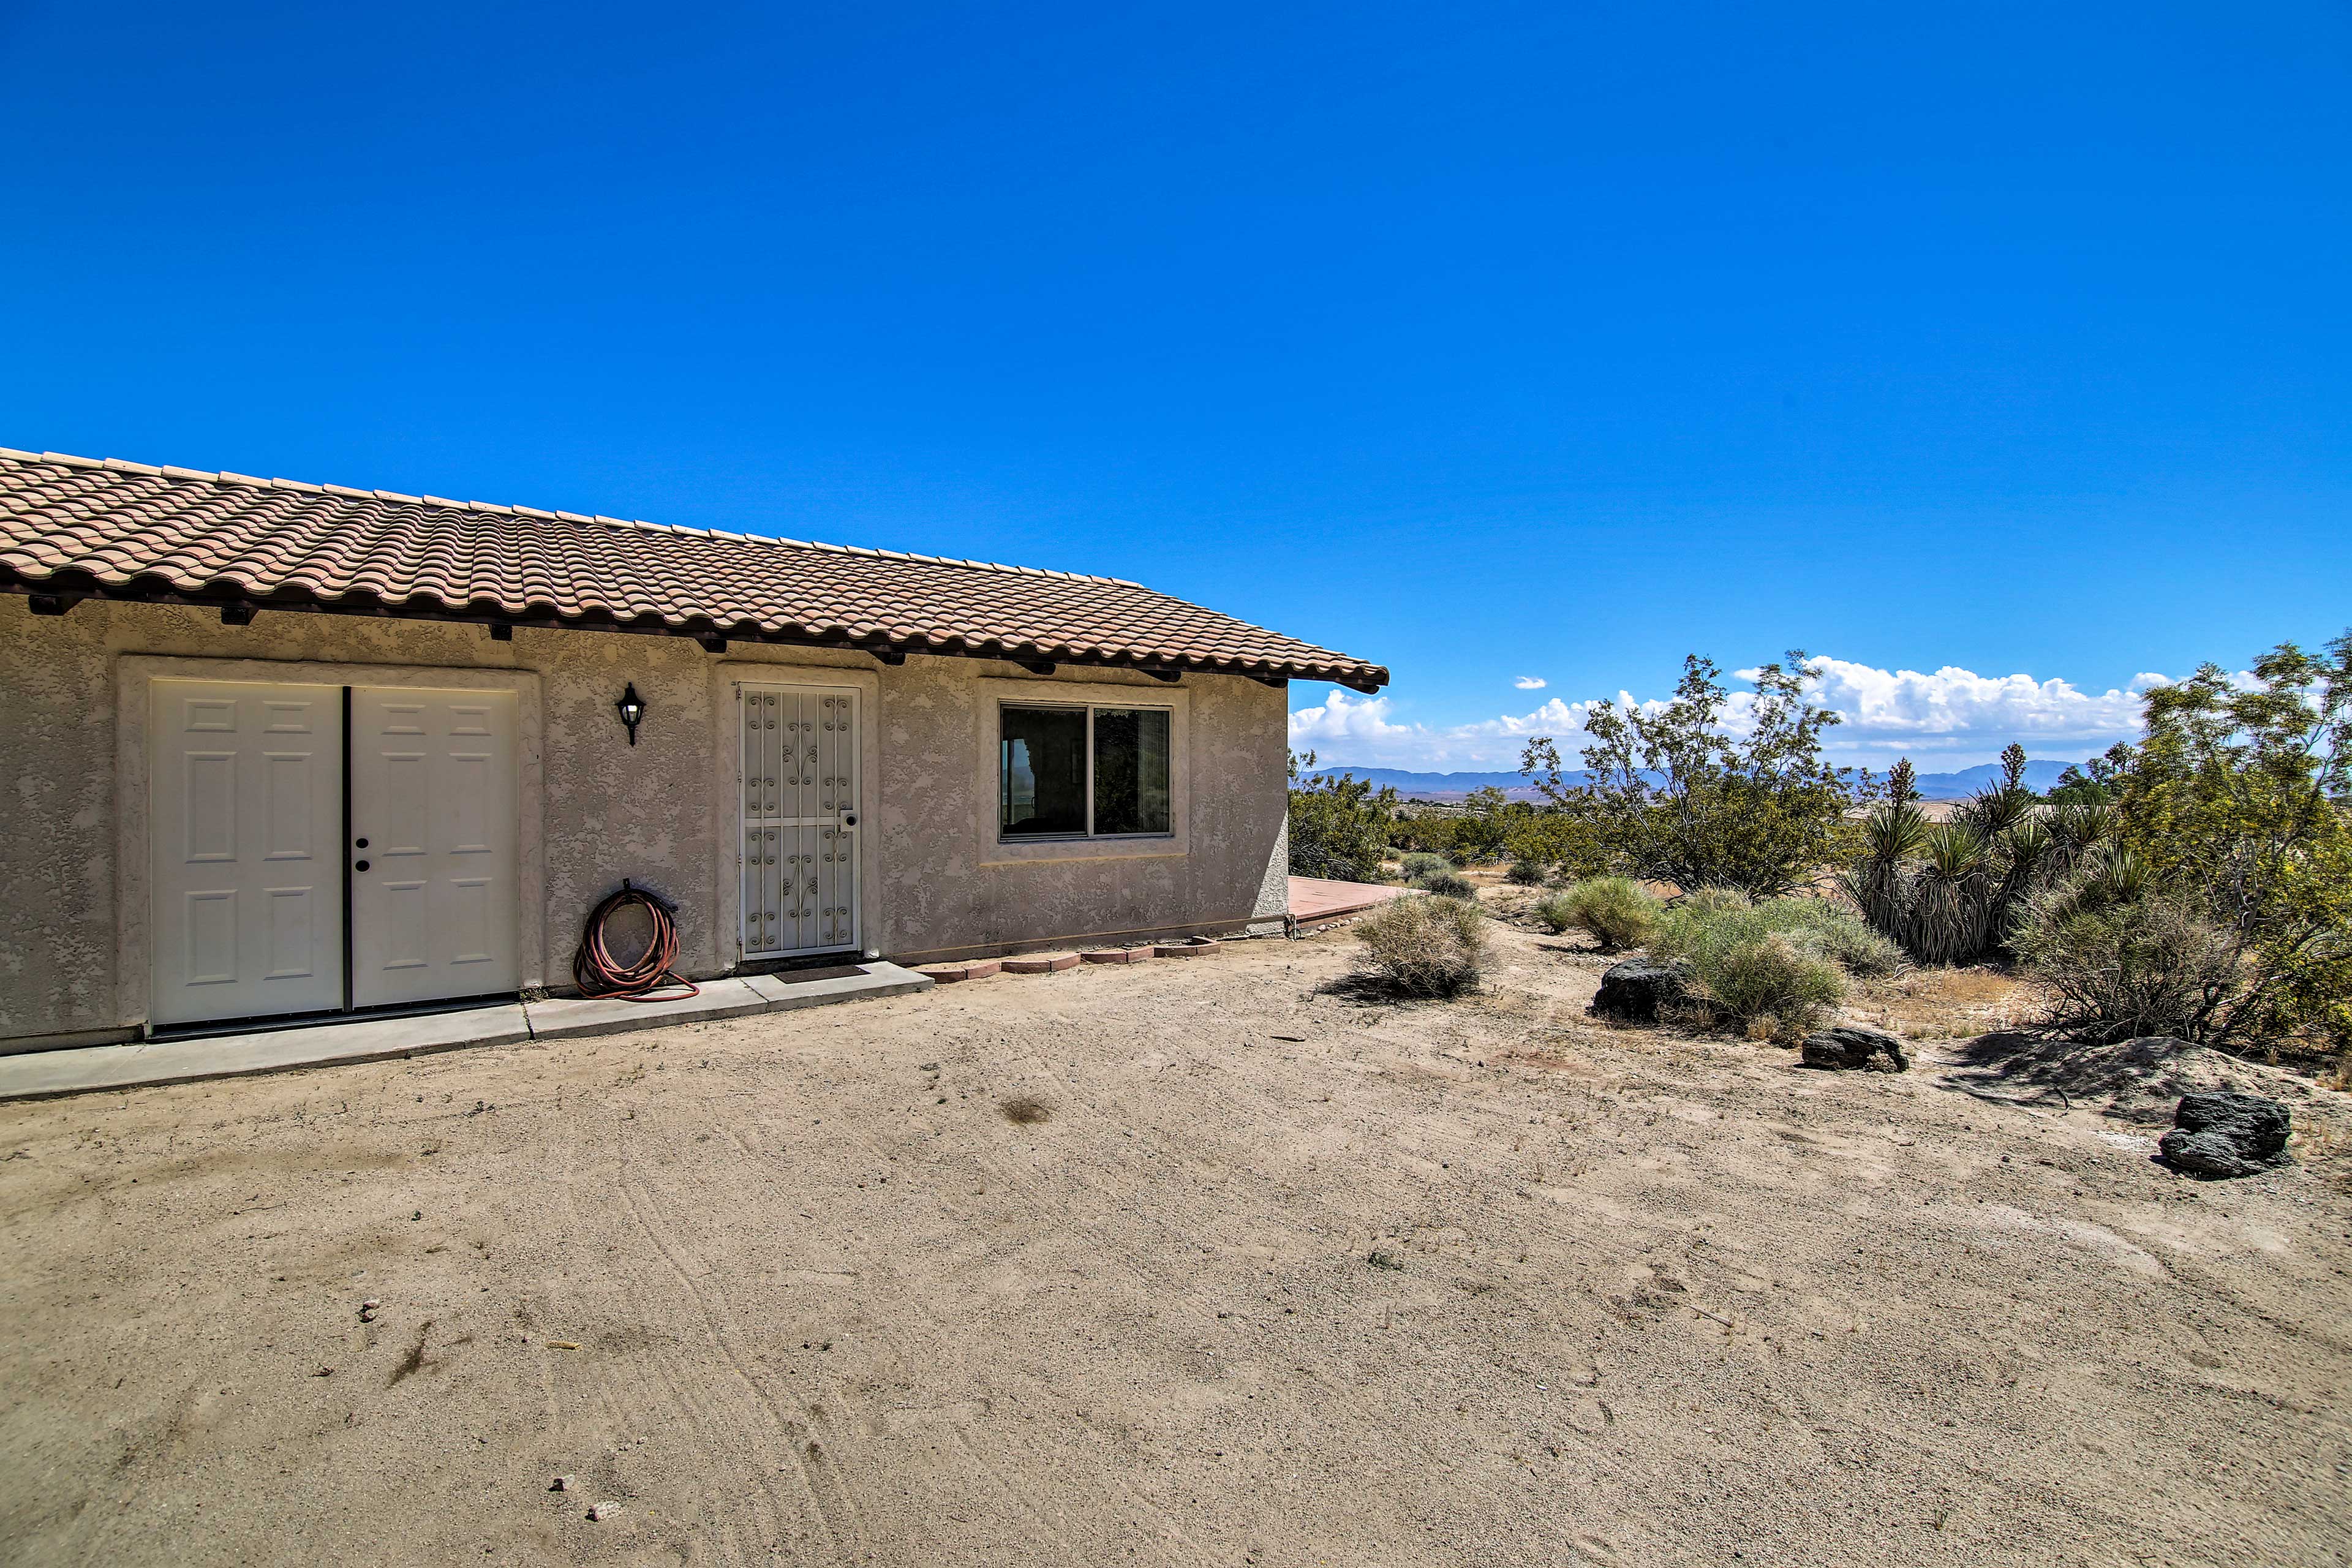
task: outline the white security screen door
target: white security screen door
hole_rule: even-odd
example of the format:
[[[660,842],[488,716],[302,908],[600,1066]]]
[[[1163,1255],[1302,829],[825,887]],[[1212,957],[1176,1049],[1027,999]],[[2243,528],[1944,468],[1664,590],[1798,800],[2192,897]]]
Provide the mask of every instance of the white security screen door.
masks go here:
[[[359,1007],[511,992],[518,987],[517,699],[512,692],[352,688],[351,817],[352,1005]]]
[[[337,686],[156,680],[151,684],[150,854],[153,984],[149,1016],[159,1025],[339,1008],[343,1003],[343,865],[339,844],[342,805],[342,690]]]
[[[862,941],[856,832],[860,810],[857,692],[850,689],[747,686],[738,687],[741,722],[741,951],[746,957],[776,957],[857,948]]]

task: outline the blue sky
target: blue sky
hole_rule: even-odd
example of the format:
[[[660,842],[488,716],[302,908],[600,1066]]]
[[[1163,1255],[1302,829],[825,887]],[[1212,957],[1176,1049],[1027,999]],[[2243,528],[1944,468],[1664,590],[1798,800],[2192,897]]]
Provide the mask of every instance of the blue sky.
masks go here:
[[[1831,658],[1847,755],[1979,762],[2017,733],[2040,755],[2084,755],[2128,725],[2134,680],[2340,631],[2352,609],[2352,15],[2339,5],[884,7],[141,6],[0,3],[0,131],[13,184],[0,238],[0,444],[721,526],[1125,575],[1392,667],[1391,694],[1333,709],[1327,688],[1294,687],[1300,734],[1331,760],[1432,766],[1508,766],[1524,727],[1559,728],[1585,698],[1663,694],[1689,650],[1741,668],[1797,645]]]

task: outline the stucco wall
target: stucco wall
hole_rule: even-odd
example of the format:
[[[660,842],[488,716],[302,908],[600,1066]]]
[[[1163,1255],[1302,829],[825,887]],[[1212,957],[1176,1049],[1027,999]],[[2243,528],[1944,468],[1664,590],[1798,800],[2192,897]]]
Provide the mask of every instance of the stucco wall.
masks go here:
[[[878,764],[866,794],[874,878],[866,890],[867,943],[890,955],[918,958],[1048,944],[1088,937],[1228,927],[1283,912],[1286,704],[1282,692],[1240,678],[1189,676],[1191,809],[1182,857],[982,864],[979,826],[994,802],[979,789],[981,680],[1030,678],[1010,664],[919,658],[888,668],[862,655],[735,645],[718,657],[682,638],[521,629],[503,644],[478,627],[264,611],[249,627],[224,627],[213,611],[85,602],[66,617],[35,617],[22,596],[0,594],[0,769],[14,807],[0,840],[0,1039],[110,1030],[144,1017],[146,976],[117,976],[117,919],[124,880],[116,799],[117,659],[127,655],[535,671],[541,679],[544,787],[536,826],[546,892],[541,918],[548,984],[562,984],[585,912],[626,875],[678,900],[681,960],[698,976],[720,973],[734,960],[733,931],[717,930],[719,877],[732,874],[732,826],[720,844],[711,802],[734,721],[719,722],[711,669],[717,660],[877,672]],[[611,705],[632,680],[649,709],[633,750]],[[1074,670],[1066,679],[1135,688],[1141,701],[1171,689],[1145,676]]]

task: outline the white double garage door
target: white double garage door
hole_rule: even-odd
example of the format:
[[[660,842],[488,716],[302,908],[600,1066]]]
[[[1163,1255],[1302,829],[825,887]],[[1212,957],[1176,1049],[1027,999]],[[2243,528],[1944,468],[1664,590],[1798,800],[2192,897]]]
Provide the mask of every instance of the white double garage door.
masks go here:
[[[517,699],[512,692],[157,679],[151,684],[151,1020],[159,1025],[343,1011],[514,992],[518,985]]]

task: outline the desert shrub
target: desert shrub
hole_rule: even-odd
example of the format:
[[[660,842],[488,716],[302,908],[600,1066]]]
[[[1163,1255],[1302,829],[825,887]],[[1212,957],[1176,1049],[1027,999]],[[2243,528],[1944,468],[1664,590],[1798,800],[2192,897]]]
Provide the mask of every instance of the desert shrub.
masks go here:
[[[1892,974],[1904,965],[1904,952],[1892,941],[1865,923],[1855,912],[1825,899],[1790,895],[1755,907],[1767,928],[1785,934],[1857,976],[1873,977]]]
[[[1414,996],[1451,996],[1478,987],[1488,953],[1485,917],[1475,904],[1443,896],[1396,899],[1356,925],[1369,967],[1397,992]]]
[[[1507,880],[1515,886],[1536,887],[1543,885],[1548,877],[1548,868],[1541,863],[1520,858],[1510,862],[1506,873]]]
[[[2295,1042],[2333,1051],[2352,1046],[2352,631],[2311,654],[2288,642],[2258,658],[2242,679],[2209,664],[2188,679],[2146,692],[2144,741],[2113,749],[2091,768],[2094,777],[2113,792],[2116,840],[2142,859],[2150,886],[2185,905],[2192,916],[2227,931],[2244,965],[2244,983],[2209,1015],[2210,1040]]]
[[[1372,790],[1367,783],[1346,774],[1307,774],[1318,759],[1312,752],[1301,757],[1294,752],[1289,762],[1288,868],[1291,875],[1350,881],[1378,880],[1396,799],[1393,789]]]
[[[1846,992],[1845,978],[1834,963],[1804,949],[1786,932],[1769,932],[1758,940],[1704,944],[1694,963],[1695,994],[1725,1015],[1752,1028],[1764,1024],[1778,1039],[1798,1039],[1814,1026],[1824,1011],[1843,1001]]]
[[[1688,887],[1722,884],[1766,897],[1808,884],[1841,853],[1853,831],[1844,814],[1868,784],[1822,758],[1821,735],[1842,716],[1812,700],[1808,687],[1821,670],[1800,651],[1752,672],[1756,691],[1732,727],[1732,697],[1713,662],[1691,655],[1672,702],[1654,707],[1601,700],[1587,710],[1581,774],[1564,773],[1554,740],[1537,736],[1525,747],[1520,769],[1561,815],[1605,851],[1612,868]]]
[[[1752,1028],[1761,1025],[1783,1039],[1801,1035],[1846,994],[1846,973],[1839,953],[1854,951],[1864,963],[1877,963],[1887,956],[1873,945],[1859,920],[1817,900],[1782,897],[1759,904],[1719,896],[1688,896],[1661,914],[1648,945],[1654,957],[1689,964],[1691,1002],[1714,1019]]]
[[[1443,899],[1456,900],[1475,900],[1475,886],[1456,870],[1447,868],[1412,879],[1414,887]]]
[[[1736,889],[1718,887],[1700,887],[1682,895],[1674,906],[1699,918],[1710,918],[1729,911],[1748,910],[1754,907],[1754,901],[1746,894]]]
[[[1410,882],[1453,868],[1453,863],[1444,855],[1424,851],[1407,852],[1402,858],[1402,876]]]
[[[1556,932],[1574,927],[1591,933],[1606,952],[1646,943],[1657,924],[1662,910],[1659,900],[1629,879],[1610,877],[1580,880],[1538,904],[1537,915]]]
[[[2071,1037],[2101,1044],[2164,1035],[2198,1043],[2220,1043],[2228,1037],[2251,980],[2239,940],[2187,899],[2161,894],[2131,898],[2102,897],[2095,881],[2050,890],[2030,900],[2013,940],[2022,964],[2055,994],[2043,1026]]]
[[[1400,816],[1388,828],[1389,840],[1399,849],[1407,852],[1433,853],[1451,858],[1456,848],[1456,818],[1449,816],[1429,815]]]

